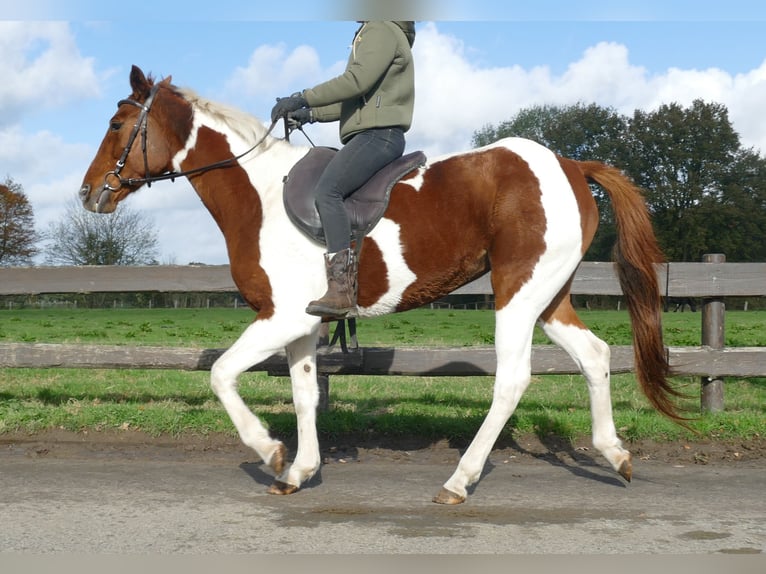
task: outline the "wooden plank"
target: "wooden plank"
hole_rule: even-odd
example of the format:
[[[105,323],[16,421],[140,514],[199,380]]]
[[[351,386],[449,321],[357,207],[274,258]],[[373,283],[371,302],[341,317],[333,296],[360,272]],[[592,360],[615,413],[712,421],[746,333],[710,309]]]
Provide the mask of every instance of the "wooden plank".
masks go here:
[[[141,369],[208,370],[225,349],[209,349],[162,347],[135,347],[107,345],[0,343],[0,367],[23,368],[122,368]],[[382,348],[369,347],[347,354],[336,350],[318,355],[319,371],[324,374],[430,376],[456,376],[493,375],[496,367],[494,347],[424,347]],[[741,347],[716,350],[708,347],[670,347],[668,351],[671,364],[678,375],[757,377],[766,376],[766,347]],[[544,345],[533,346],[532,359],[532,374],[575,374],[579,372],[573,360],[558,347]],[[611,346],[611,369],[613,373],[632,371],[634,366],[632,346]],[[250,369],[280,376],[288,375],[284,355],[276,355]]]
[[[672,262],[667,264],[659,264],[655,266],[658,281],[662,294],[674,297],[766,296],[766,263],[712,263]],[[576,271],[571,290],[572,294],[587,295],[607,295],[618,296],[623,294],[612,262],[582,262]],[[489,273],[453,292],[455,294],[482,294],[491,293]]]
[[[237,292],[227,265],[209,266],[107,266],[0,268],[0,295],[72,293],[103,292]],[[671,296],[713,297],[726,296],[766,296],[766,263],[730,263],[712,264],[679,262],[656,266],[658,278],[662,292]],[[578,268],[572,286],[572,294],[607,295],[622,295],[612,262],[582,262]],[[453,294],[488,294],[492,293],[489,273],[455,290]]]
[[[610,262],[581,262],[576,272],[571,289],[573,294],[602,295],[621,295],[622,291],[615,271],[614,264]],[[664,278],[664,272],[659,272],[657,278]]]
[[[164,266],[91,266],[4,268],[0,269],[0,295],[108,292],[140,292],[145,291],[168,292],[236,292],[237,289],[233,282],[228,265],[204,266]]]
[[[496,368],[496,357],[494,347],[405,347],[403,348],[363,348],[363,374],[441,376],[479,376],[494,375]],[[532,374],[564,374],[579,373],[578,369],[572,358],[560,348],[550,345],[539,345],[532,348]],[[632,347],[612,347],[611,365],[613,372],[626,372],[632,369]]]
[[[704,347],[674,347],[670,349],[670,363],[678,374],[708,376],[712,378],[721,377],[738,377],[745,378],[766,376],[766,347],[729,347],[721,349],[715,349]]]
[[[670,296],[687,297],[762,296],[766,296],[766,263],[700,263],[674,262],[669,265],[668,290]]]

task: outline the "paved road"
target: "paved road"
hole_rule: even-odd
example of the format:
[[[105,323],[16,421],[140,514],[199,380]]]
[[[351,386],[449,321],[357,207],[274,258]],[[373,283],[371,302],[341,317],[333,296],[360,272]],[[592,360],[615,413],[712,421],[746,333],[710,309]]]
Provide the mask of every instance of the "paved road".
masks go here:
[[[635,461],[633,483],[626,485],[600,461],[558,463],[542,460],[524,460],[493,453],[485,475],[465,504],[449,508],[429,502],[454,467],[454,462],[425,457],[360,457],[356,460],[332,459],[303,491],[285,498],[265,493],[272,479],[266,468],[237,454],[215,458],[123,454],[115,452],[62,457],[36,455],[24,449],[7,447],[0,454],[0,551],[18,553],[317,553],[321,554],[504,553],[555,554],[626,553],[652,554],[763,553],[766,549],[766,463],[679,466],[653,461]]]

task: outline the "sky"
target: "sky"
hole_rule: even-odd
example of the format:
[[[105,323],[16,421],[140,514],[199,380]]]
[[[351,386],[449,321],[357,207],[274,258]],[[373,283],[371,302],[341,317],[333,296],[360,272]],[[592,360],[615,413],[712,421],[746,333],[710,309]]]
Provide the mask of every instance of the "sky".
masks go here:
[[[511,119],[522,109],[539,105],[599,104],[630,116],[637,108],[648,112],[673,102],[686,106],[697,99],[724,104],[743,145],[766,155],[766,3],[758,1],[650,0],[635,2],[596,0],[526,2],[514,0],[347,0],[307,1],[219,0],[205,4],[147,1],[0,0],[0,180],[10,177],[23,188],[33,208],[38,232],[63,218],[102,139],[119,100],[129,94],[128,74],[133,63],[158,78],[171,77],[174,84],[193,89],[202,96],[243,109],[266,122],[275,99],[342,74],[358,19],[415,19],[417,36],[413,50],[416,72],[416,104],[412,129],[407,133],[407,151],[424,150],[429,157],[470,149],[472,134],[482,127]],[[185,179],[155,184],[132,195],[125,203],[153,221],[158,233],[160,263],[228,263],[223,238],[213,221]],[[337,124],[312,124],[305,129],[316,144],[339,146]]]

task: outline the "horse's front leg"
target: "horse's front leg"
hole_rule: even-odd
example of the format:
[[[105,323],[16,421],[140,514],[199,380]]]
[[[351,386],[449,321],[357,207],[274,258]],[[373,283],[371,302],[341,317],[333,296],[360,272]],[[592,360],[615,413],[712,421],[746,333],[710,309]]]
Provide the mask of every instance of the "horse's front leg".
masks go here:
[[[260,420],[245,404],[237,390],[237,380],[240,374],[256,364],[284,349],[294,341],[303,339],[315,341],[318,337],[318,327],[305,326],[304,332],[296,331],[298,321],[287,321],[277,322],[272,318],[261,321],[257,320],[246,329],[239,338],[214,364],[211,369],[211,386],[232,421],[243,443],[254,450],[262,460],[270,466],[277,475],[282,475],[285,470],[287,460],[286,449],[282,442],[272,438]],[[288,324],[293,326],[289,329],[278,328]]]
[[[316,425],[316,413],[319,397],[316,364],[317,336],[305,336],[288,345],[286,350],[292,385],[293,399],[297,421],[298,447],[294,461],[275,481],[269,489],[270,494],[290,494],[296,491],[318,471],[321,462]]]

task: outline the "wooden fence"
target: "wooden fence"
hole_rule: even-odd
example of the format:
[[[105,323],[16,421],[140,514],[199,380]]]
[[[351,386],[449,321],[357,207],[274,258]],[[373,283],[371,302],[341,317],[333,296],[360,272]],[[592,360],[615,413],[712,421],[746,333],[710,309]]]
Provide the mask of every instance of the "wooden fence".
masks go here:
[[[704,410],[717,411],[723,409],[723,377],[766,377],[766,347],[746,347],[726,348],[724,344],[725,309],[723,297],[760,297],[766,295],[766,263],[727,263],[722,255],[706,255],[703,263],[668,263],[656,267],[661,287],[667,297],[701,297],[702,340],[697,347],[668,347],[668,356],[674,371],[680,375],[698,375],[702,378],[701,405]],[[0,268],[0,295],[116,292],[236,292],[227,265],[214,266],[74,267]],[[412,347],[394,348],[360,347],[347,352],[320,347],[318,360],[323,406],[328,405],[328,377],[333,374],[431,376],[465,376],[494,374],[496,365],[493,347]],[[225,349],[92,345],[0,343],[0,367],[75,368],[114,368],[208,370]],[[582,262],[571,285],[574,295],[622,295],[612,263]],[[571,374],[580,372],[573,360],[557,346],[535,345],[532,354],[533,374]],[[629,372],[633,370],[633,352],[631,346],[611,346],[611,372]],[[250,369],[280,376],[288,374],[284,355],[276,355]],[[486,275],[452,293],[486,295],[492,292]]]

